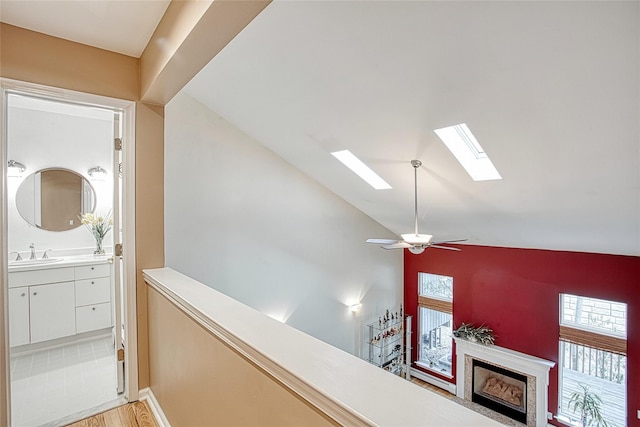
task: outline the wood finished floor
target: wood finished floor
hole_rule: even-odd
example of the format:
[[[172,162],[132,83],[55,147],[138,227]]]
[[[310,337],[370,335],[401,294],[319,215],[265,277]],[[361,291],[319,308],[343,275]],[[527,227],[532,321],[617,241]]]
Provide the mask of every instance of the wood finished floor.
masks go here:
[[[412,376],[411,381],[411,382],[422,387],[426,389],[428,389],[438,394],[451,400],[453,400],[455,396],[447,391],[435,386],[434,386],[419,379]]]
[[[133,402],[127,404],[79,421],[69,425],[66,427],[158,427],[158,426],[146,402]]]

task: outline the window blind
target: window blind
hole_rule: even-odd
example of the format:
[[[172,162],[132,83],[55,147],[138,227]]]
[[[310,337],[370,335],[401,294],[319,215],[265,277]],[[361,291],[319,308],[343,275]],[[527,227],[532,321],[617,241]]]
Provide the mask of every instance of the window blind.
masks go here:
[[[427,308],[446,313],[452,314],[452,302],[448,301],[438,300],[440,299],[431,298],[423,296],[419,296],[418,299],[419,306]]]
[[[584,330],[562,325],[560,325],[560,340],[589,347],[607,351],[626,356],[627,346],[627,341],[623,338],[605,335],[594,332]]]

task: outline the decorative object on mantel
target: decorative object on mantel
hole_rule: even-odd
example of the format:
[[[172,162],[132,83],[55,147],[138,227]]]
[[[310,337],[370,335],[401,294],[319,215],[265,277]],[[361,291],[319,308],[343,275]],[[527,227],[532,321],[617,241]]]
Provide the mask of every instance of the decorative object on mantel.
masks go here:
[[[583,390],[572,392],[568,406],[574,413],[580,414],[580,425],[584,427],[592,426],[597,427],[609,427],[610,425],[603,417],[601,413],[601,407],[602,401],[600,397],[589,389],[589,386],[581,383],[577,383]]]
[[[484,324],[478,327],[474,327],[473,324],[467,323],[462,323],[460,327],[453,331],[453,333],[456,337],[463,338],[469,341],[474,342],[478,342],[485,345],[494,344],[495,340],[495,336],[493,330],[484,325]]]
[[[97,216],[92,213],[83,214],[80,218],[82,224],[86,226],[96,240],[96,248],[93,253],[96,255],[104,255],[105,253],[102,244],[104,238],[111,228],[113,223],[111,212],[105,217]]]

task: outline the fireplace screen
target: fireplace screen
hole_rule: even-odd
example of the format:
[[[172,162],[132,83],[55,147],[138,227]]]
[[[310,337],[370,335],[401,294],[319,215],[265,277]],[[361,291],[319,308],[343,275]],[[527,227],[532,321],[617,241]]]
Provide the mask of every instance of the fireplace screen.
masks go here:
[[[522,423],[526,424],[527,406],[527,376],[477,360],[473,360],[473,386],[472,401],[511,418]]]

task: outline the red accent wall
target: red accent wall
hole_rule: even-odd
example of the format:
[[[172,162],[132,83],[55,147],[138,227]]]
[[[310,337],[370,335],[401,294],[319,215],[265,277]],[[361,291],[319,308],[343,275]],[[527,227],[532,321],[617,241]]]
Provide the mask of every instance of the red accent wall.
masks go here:
[[[627,392],[628,426],[640,427],[636,412],[640,407],[640,257],[556,251],[463,245],[462,252],[429,249],[420,255],[414,255],[405,250],[404,261],[404,303],[407,315],[414,315],[413,360],[416,360],[417,320],[417,285],[418,271],[451,276],[454,280],[454,328],[464,322],[469,322],[478,326],[484,323],[495,331],[497,345],[557,362],[559,347],[559,293],[567,293],[622,302],[628,304]],[[548,408],[554,415],[557,411],[558,366],[550,371]]]

